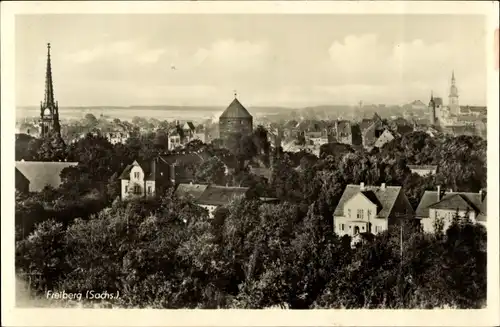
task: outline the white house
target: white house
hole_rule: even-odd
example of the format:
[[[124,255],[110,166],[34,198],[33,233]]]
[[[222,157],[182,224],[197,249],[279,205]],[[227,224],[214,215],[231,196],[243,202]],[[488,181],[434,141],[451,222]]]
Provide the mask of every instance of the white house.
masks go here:
[[[481,224],[486,226],[487,210],[486,192],[482,191],[477,193],[463,192],[454,192],[451,190],[447,192],[442,191],[439,185],[436,191],[425,191],[416,211],[416,216],[420,219],[424,231],[432,233],[436,232],[436,227],[442,226],[443,232],[447,230],[456,216],[464,218],[468,217],[472,222]]]
[[[425,176],[434,175],[437,173],[437,165],[408,165],[408,167],[411,171],[413,173],[417,174],[421,176]]]
[[[335,233],[340,236],[348,235],[352,237],[362,233],[378,234],[386,230],[392,225],[397,223],[399,219],[414,219],[414,212],[410,204],[403,191],[401,186],[386,186],[384,182],[381,186],[365,186],[363,182],[359,185],[347,185],[335,210],[333,216]]]

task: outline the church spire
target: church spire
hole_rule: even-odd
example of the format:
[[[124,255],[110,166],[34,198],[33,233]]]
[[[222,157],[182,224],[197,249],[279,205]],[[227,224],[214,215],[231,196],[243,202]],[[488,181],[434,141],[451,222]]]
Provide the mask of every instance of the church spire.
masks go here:
[[[47,58],[46,71],[45,86],[45,90],[44,107],[55,107],[54,94],[53,88],[52,73],[51,68],[50,49],[51,47],[49,42],[47,45]]]
[[[455,85],[455,79],[454,70],[452,70],[452,78],[451,79],[452,85]]]

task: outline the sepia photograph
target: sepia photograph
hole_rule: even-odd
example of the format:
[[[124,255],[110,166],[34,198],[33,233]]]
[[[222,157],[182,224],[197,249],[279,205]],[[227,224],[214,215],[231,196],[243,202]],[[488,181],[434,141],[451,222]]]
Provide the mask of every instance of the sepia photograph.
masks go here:
[[[13,185],[2,185],[3,193],[10,193],[10,214],[2,219],[12,221],[2,235],[10,234],[13,278],[10,287],[15,309],[265,309],[279,312],[320,311],[439,310],[490,309],[499,289],[490,295],[488,284],[498,285],[498,267],[490,267],[489,251],[498,249],[498,181],[490,177],[498,172],[498,150],[492,154],[490,141],[498,148],[498,136],[488,139],[488,120],[498,129],[498,90],[490,87],[493,67],[492,11],[499,8],[488,2],[481,10],[459,13],[397,12],[285,12],[167,12],[112,11],[19,13],[12,16],[11,59],[7,61],[2,50],[2,99],[8,91],[11,107],[2,102],[2,129],[8,123],[12,155],[4,157],[4,130],[2,134],[2,178],[8,174]],[[8,64],[13,84],[3,84]]]

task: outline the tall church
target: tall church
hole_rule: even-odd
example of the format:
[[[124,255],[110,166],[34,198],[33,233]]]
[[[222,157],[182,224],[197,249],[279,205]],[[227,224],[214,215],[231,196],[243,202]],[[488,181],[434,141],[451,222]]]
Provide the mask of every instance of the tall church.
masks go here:
[[[42,138],[55,137],[61,139],[60,125],[59,118],[58,102],[54,100],[54,95],[52,75],[51,64],[50,51],[51,47],[49,42],[47,45],[47,62],[46,66],[45,87],[45,93],[44,100],[40,104],[40,134]]]
[[[454,71],[452,71],[451,82],[448,98],[448,105],[444,106],[442,98],[438,97],[434,97],[431,92],[431,98],[428,106],[430,117],[430,121],[431,125],[451,125],[455,123],[457,119],[457,116],[461,115],[461,109],[459,101],[458,89],[456,85],[456,81]]]
[[[458,89],[456,86],[456,82],[455,78],[454,71],[452,73],[450,90],[449,95],[449,102],[448,106],[449,108],[450,114],[455,115],[459,115],[460,113],[459,97],[458,93]]]

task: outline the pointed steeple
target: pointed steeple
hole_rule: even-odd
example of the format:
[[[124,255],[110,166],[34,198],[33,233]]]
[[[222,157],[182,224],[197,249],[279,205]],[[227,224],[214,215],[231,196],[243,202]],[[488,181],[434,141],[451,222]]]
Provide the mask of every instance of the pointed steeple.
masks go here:
[[[45,88],[44,107],[49,107],[54,108],[56,105],[54,99],[53,83],[52,78],[51,64],[50,53],[50,49],[51,47],[49,42],[47,45],[47,60],[46,69]]]
[[[451,81],[453,86],[455,83],[455,79],[454,70],[452,70],[452,76]]]

